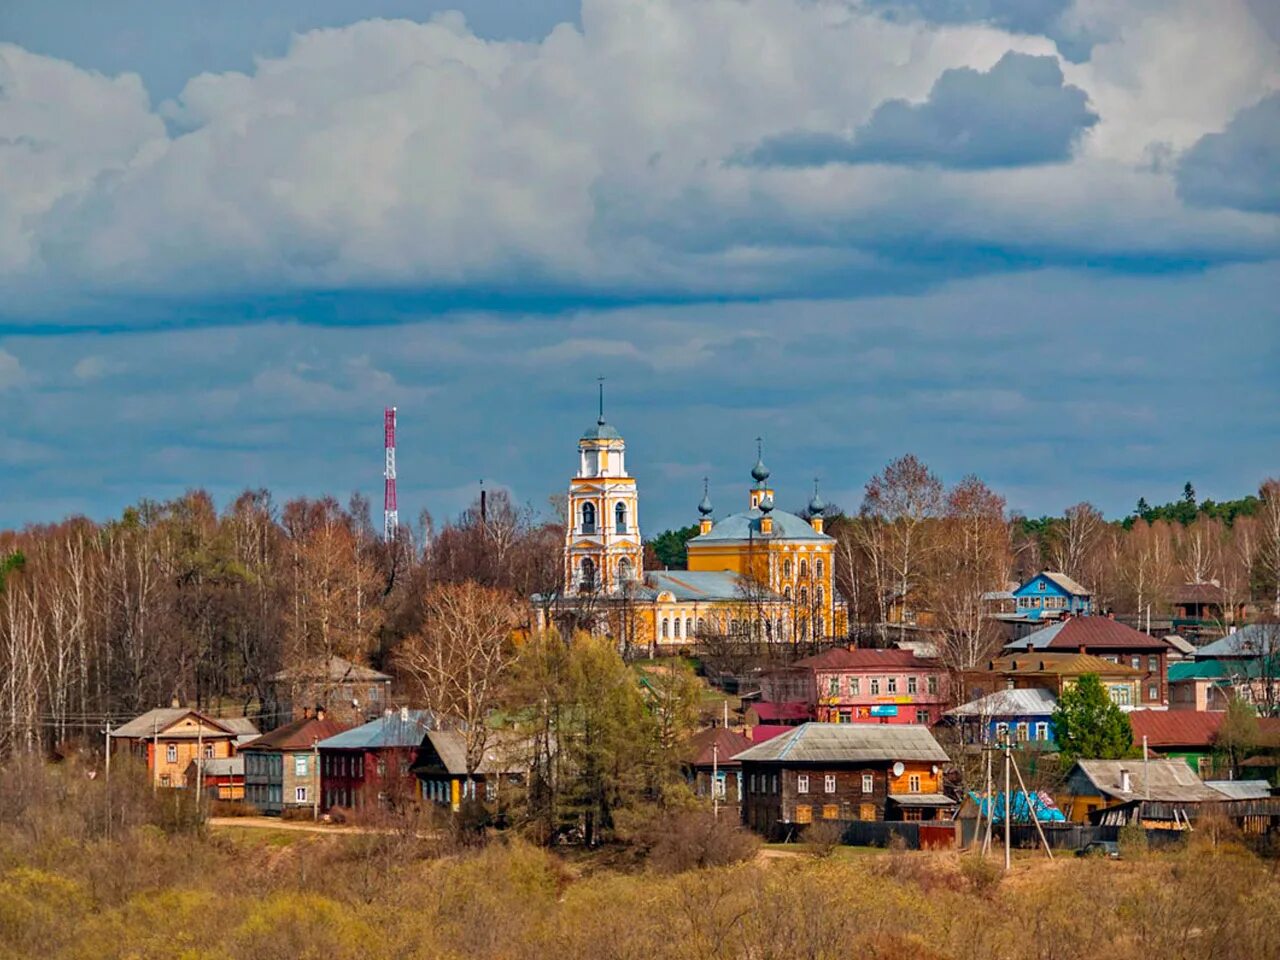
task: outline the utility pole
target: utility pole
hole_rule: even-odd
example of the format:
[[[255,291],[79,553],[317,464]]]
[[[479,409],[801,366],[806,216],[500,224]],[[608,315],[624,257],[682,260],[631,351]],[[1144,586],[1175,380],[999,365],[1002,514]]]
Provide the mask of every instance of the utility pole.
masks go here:
[[[200,818],[200,803],[202,795],[203,771],[203,724],[199,714],[197,712],[197,746],[196,769],[196,817]]]
[[[719,798],[718,755],[718,743],[713,743],[713,775],[712,780],[713,818],[718,820]]]
[[[106,722],[105,737],[105,781],[107,814],[106,823],[106,836],[109,841],[111,837],[111,824],[112,818],[110,778],[111,766],[111,722],[109,717]]]
[[[1007,736],[1002,747],[1004,751],[1004,821],[1005,869],[1007,873],[1011,869],[1011,814],[1010,791],[1010,765],[1011,761]]]
[[[1150,801],[1150,790],[1148,740],[1147,735],[1143,735],[1143,749],[1144,795],[1146,800]]]
[[[986,828],[981,847],[981,851],[984,857],[989,851],[992,834],[994,814],[994,804],[992,766],[992,750],[989,744],[984,747],[985,767]]]
[[[153,716],[153,734],[152,755],[153,759],[152,770],[152,781],[153,793],[156,792],[158,781],[159,756],[158,749],[158,719]]]
[[[318,745],[318,739],[313,738],[313,745],[312,754],[314,789],[313,808],[313,820],[318,822],[320,814],[320,800],[321,784],[322,780],[319,762]]]

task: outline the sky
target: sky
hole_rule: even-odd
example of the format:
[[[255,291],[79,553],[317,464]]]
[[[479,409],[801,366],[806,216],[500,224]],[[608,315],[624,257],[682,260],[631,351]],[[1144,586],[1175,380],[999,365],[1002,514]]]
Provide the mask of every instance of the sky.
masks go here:
[[[1237,498],[1280,471],[1280,7],[1266,0],[531,0],[518,4],[454,0],[119,0],[9,0],[0,6],[0,528],[55,521],[76,512],[106,520],[131,503],[206,488],[223,504],[247,487],[288,496],[361,493],[381,501],[381,408],[398,406],[401,518],[454,516],[485,482],[542,511],[576,468],[575,440],[595,419],[596,377],[606,377],[606,414],[625,436],[647,533],[694,521],[704,475],[719,514],[743,508],[758,435],[783,509],[802,506],[818,476],[826,499],[855,510],[867,479],[893,457],[913,451],[950,484],[974,472],[1027,515],[1052,514],[1086,498],[1112,516],[1177,497],[1188,479],[1203,497]]]

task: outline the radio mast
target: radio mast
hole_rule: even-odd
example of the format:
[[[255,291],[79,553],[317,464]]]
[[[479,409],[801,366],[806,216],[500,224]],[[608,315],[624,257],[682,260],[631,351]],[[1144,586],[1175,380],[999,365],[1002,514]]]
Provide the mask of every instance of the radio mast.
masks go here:
[[[396,463],[395,456],[396,406],[384,409],[385,466],[384,473],[384,539],[388,542],[394,542],[397,536],[398,526],[397,494],[396,489]]]

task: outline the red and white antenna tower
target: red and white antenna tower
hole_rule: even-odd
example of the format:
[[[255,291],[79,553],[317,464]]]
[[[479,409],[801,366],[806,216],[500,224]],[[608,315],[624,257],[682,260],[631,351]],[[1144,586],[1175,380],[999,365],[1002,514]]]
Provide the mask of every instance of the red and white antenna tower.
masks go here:
[[[396,484],[395,440],[396,422],[396,407],[391,407],[384,410],[385,465],[384,474],[385,481],[384,494],[384,539],[388,542],[392,542],[396,539],[398,528],[398,518]]]

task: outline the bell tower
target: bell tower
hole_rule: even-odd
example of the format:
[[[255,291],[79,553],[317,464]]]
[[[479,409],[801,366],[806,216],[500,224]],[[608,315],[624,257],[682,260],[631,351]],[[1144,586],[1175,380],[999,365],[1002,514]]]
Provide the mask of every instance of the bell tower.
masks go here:
[[[619,593],[628,583],[638,583],[642,577],[643,550],[638,521],[638,500],[635,479],[626,473],[625,442],[617,430],[605,420],[603,409],[603,384],[602,380],[599,389],[599,415],[596,423],[582,434],[578,442],[579,464],[577,474],[570,482],[567,503],[564,593],[569,596],[606,595]]]

